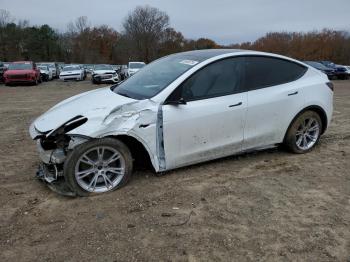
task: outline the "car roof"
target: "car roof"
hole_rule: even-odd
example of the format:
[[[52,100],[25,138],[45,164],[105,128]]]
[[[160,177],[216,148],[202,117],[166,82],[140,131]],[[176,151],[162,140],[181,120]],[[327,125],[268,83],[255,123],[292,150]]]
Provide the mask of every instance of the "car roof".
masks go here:
[[[207,59],[221,55],[232,53],[234,53],[245,52],[249,50],[237,49],[206,49],[202,50],[197,50],[182,52],[182,54],[194,55],[195,56],[202,57]]]

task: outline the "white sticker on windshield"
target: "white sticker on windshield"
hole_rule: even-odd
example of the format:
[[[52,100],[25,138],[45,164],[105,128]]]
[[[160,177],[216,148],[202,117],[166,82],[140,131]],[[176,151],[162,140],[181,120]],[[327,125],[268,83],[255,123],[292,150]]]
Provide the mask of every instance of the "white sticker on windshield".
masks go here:
[[[197,62],[199,61],[189,60],[182,60],[184,61],[180,61],[179,63],[188,65],[193,66],[199,63]]]

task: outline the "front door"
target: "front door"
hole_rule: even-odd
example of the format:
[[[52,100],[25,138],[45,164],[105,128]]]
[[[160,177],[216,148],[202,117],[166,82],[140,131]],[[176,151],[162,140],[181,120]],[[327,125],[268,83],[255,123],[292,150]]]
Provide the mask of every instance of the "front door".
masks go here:
[[[232,154],[241,150],[243,141],[243,133],[247,108],[247,92],[242,92],[241,87],[241,77],[243,65],[240,58],[230,58],[210,64],[196,72],[182,84],[178,88],[170,97],[170,100],[177,96],[177,99],[182,97],[186,104],[173,105],[166,102],[163,106],[163,132],[166,167],[167,170],[208,160],[214,159]]]

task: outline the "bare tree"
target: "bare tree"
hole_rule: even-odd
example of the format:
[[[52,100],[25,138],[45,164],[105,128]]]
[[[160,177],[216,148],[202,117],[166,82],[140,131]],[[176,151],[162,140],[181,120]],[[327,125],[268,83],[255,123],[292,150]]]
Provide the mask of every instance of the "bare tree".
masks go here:
[[[90,27],[90,25],[88,21],[88,18],[85,16],[80,16],[82,17],[78,17],[75,22],[75,26],[79,33],[82,33],[83,32]]]
[[[7,24],[12,23],[14,22],[14,18],[11,15],[9,11],[2,9],[0,9],[0,28],[2,28],[6,26]]]
[[[143,59],[145,62],[149,62],[156,57],[157,51],[163,34],[169,25],[169,17],[166,13],[159,10],[159,9],[148,6],[138,7],[132,12],[127,16],[123,24],[125,36],[130,40],[130,42],[138,55],[137,59]]]
[[[80,16],[73,22],[68,23],[67,28],[68,28],[68,32],[72,34],[76,33],[80,34],[84,32],[85,31],[90,28],[90,24],[87,17],[85,16]]]

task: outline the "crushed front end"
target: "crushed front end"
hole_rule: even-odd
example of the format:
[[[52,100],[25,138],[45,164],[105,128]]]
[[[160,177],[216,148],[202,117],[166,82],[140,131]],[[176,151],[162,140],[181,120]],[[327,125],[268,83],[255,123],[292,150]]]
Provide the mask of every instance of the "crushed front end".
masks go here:
[[[36,141],[37,151],[42,162],[40,163],[36,174],[38,179],[44,182],[54,191],[60,194],[68,196],[75,196],[75,194],[69,187],[65,180],[63,171],[64,169],[64,163],[67,157],[69,150],[78,144],[86,141],[86,139],[68,136],[66,133],[75,128],[81,125],[88,120],[82,116],[78,116],[68,121],[58,128],[44,133],[40,132],[35,128],[34,123],[31,125],[29,130],[31,138]]]

